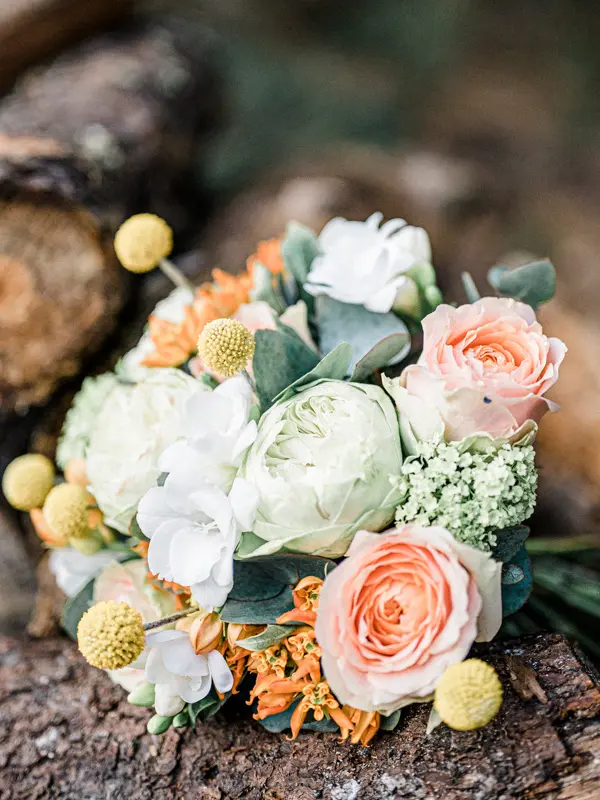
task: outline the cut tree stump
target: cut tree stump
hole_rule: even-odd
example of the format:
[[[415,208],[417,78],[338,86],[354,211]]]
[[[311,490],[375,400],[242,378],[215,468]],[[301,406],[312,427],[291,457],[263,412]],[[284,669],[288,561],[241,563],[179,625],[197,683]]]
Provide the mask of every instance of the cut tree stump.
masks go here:
[[[126,704],[124,693],[102,673],[85,665],[72,643],[59,639],[29,642],[0,638],[0,798],[4,800],[85,799],[170,800],[222,800],[234,798],[357,800],[530,800],[597,800],[600,796],[600,691],[592,669],[563,637],[549,633],[478,648],[478,654],[493,663],[502,678],[506,700],[496,722],[478,732],[458,733],[441,726],[429,736],[424,735],[429,707],[416,706],[407,711],[396,733],[379,735],[369,748],[340,744],[335,734],[302,733],[295,743],[281,735],[269,734],[250,719],[250,711],[240,702],[226,706],[222,716],[205,724],[195,733],[170,731],[162,737],[151,737],[144,729],[150,712]]]
[[[133,0],[38,0],[5,0],[0,5],[0,90],[6,89],[24,68],[56,52],[65,46],[118,21],[133,10]]]
[[[46,400],[60,379],[77,373],[82,355],[97,349],[113,325],[122,300],[122,277],[112,249],[112,234],[126,216],[136,211],[151,211],[163,215],[178,232],[190,219],[185,205],[205,137],[213,131],[219,116],[219,92],[203,41],[192,45],[162,26],[147,25],[94,38],[44,67],[24,75],[14,91],[0,102],[0,408],[19,408]]]

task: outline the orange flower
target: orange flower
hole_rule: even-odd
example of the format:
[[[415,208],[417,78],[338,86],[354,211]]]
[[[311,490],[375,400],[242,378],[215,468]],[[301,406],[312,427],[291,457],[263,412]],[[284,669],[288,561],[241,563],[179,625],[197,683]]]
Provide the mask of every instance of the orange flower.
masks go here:
[[[308,576],[300,580],[293,591],[294,609],[281,615],[277,620],[277,624],[285,624],[291,622],[302,622],[308,625],[314,625],[316,620],[316,612],[319,606],[319,597],[323,583],[322,579],[312,576]]]
[[[354,729],[350,740],[352,744],[362,743],[366,747],[380,728],[381,715],[377,712],[367,712],[358,710],[348,706],[343,706],[342,710],[347,717],[351,720],[354,725]],[[346,730],[342,730],[342,741],[346,741],[349,732]]]
[[[281,238],[273,238],[268,240],[259,242],[256,252],[247,259],[247,269],[249,274],[252,275],[257,262],[262,264],[274,275],[282,273],[285,268],[281,253]]]
[[[283,678],[285,674],[285,669],[288,662],[288,652],[286,648],[280,644],[278,644],[259,652],[250,652],[248,667],[249,671],[258,673],[262,675],[274,673],[279,678]]]
[[[348,732],[354,730],[354,725],[341,708],[338,702],[330,693],[329,685],[325,680],[315,684],[307,684],[302,690],[303,697],[293,712],[290,725],[292,734],[292,740],[297,737],[309,711],[312,711],[316,721],[322,720],[326,712],[342,730],[343,738],[347,738]]]

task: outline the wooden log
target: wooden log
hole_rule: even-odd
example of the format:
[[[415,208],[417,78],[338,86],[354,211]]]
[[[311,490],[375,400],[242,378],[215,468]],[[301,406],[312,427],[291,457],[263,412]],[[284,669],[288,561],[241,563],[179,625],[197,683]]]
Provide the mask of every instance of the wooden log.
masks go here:
[[[224,716],[205,724],[198,733],[170,731],[162,737],[152,737],[144,731],[149,712],[126,704],[124,693],[102,673],[85,665],[72,644],[57,638],[36,643],[0,638],[0,797],[4,800],[56,798],[79,800],[83,797],[170,800],[224,800],[231,798],[378,800],[395,797],[404,800],[595,800],[600,796],[600,692],[594,672],[563,637],[549,633],[479,648],[479,653],[497,667],[504,686],[505,702],[496,722],[478,732],[459,733],[442,726],[426,737],[427,707],[417,705],[407,712],[396,733],[379,735],[369,748],[340,744],[336,735],[304,733],[293,743],[281,735],[269,734],[252,721],[246,705],[225,706]]]
[[[24,68],[59,51],[66,46],[117,22],[130,13],[133,7],[133,0],[36,0],[11,0],[0,4],[0,90],[6,90]]]
[[[217,123],[218,90],[202,43],[191,48],[177,35],[161,26],[147,26],[98,37],[26,77],[0,105],[0,408],[16,408],[46,400],[60,379],[77,373],[82,354],[89,355],[101,343],[113,325],[122,300],[122,276],[112,251],[111,235],[125,216],[137,210],[153,211],[166,217],[178,231],[185,227],[189,185],[203,139]]]

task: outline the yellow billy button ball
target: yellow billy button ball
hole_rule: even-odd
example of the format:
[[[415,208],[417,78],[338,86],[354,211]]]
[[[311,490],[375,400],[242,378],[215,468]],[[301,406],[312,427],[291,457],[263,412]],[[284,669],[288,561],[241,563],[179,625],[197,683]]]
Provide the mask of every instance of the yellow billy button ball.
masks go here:
[[[478,659],[474,658],[452,665],[447,668],[440,681],[435,692],[434,706],[443,722],[451,728],[462,731],[474,730],[486,725],[497,715],[502,703],[502,687],[496,672],[492,666]]]
[[[83,486],[76,484],[63,483],[56,486],[49,492],[43,507],[44,518],[47,524],[56,535],[70,539],[76,539],[86,537],[89,531],[88,514],[88,494]]]
[[[205,365],[214,372],[223,377],[231,377],[245,368],[249,360],[253,356],[255,348],[254,338],[251,332],[239,321],[227,318],[221,318],[206,324],[198,340],[198,352]]]
[[[145,213],[133,216],[126,220],[117,231],[114,241],[114,245],[117,256],[122,265],[129,271],[136,273],[142,273],[147,272],[155,268],[161,260],[169,256],[173,247],[173,235],[171,229],[164,220],[153,214]]]
[[[141,614],[126,602],[103,601],[94,605],[82,616],[78,626],[77,635],[79,650],[90,665],[102,669],[116,670],[127,666],[137,659],[144,649],[145,635]]]
[[[51,461],[41,454],[27,454],[17,458],[10,463],[3,474],[2,489],[5,496],[10,505],[19,510],[29,511],[42,506],[53,485],[55,473],[54,467]]]

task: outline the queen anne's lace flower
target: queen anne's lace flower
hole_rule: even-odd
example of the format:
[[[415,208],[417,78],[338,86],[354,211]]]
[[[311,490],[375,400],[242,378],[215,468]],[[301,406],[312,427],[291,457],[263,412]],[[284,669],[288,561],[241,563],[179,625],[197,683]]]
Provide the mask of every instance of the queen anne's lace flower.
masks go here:
[[[418,455],[408,458],[403,464],[400,476],[392,478],[392,483],[405,495],[396,512],[396,523],[415,522],[425,526],[436,525],[448,529],[456,539],[483,550],[490,550],[496,542],[495,532],[521,523],[532,514],[535,504],[537,481],[533,446],[505,446],[485,452],[463,452],[459,443],[439,443],[421,444]]]

